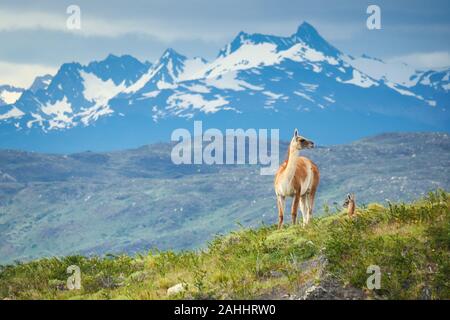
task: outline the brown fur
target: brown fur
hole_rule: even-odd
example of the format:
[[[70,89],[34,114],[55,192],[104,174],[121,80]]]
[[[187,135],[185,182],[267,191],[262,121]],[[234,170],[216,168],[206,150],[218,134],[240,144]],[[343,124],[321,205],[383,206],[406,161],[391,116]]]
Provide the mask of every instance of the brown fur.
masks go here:
[[[312,217],[312,213],[315,196],[320,178],[318,167],[309,159],[305,157],[299,157],[297,154],[299,150],[307,148],[312,148],[314,144],[298,135],[296,130],[290,145],[287,158],[280,166],[275,176],[274,183],[274,187],[277,195],[278,217],[279,215],[278,227],[282,228],[285,202],[285,196],[293,197],[291,211],[292,219],[292,223],[296,224],[298,208],[300,203],[303,219],[303,224],[306,225]],[[311,168],[311,181],[308,190],[302,190],[302,185],[308,178],[308,169]],[[288,184],[288,189],[292,189],[292,193],[286,194],[280,193],[280,186],[284,183]],[[295,161],[295,170],[292,177],[286,175],[291,174],[287,171],[290,161]]]
[[[348,215],[351,219],[354,215],[355,216],[356,205],[355,196],[354,194],[348,194],[346,199],[344,203],[344,207],[347,207],[348,213]]]
[[[305,157],[299,157],[297,160],[297,167],[296,172],[294,178],[292,182],[295,189],[301,191],[301,179],[307,175],[307,166],[306,162],[310,162],[313,173],[313,176],[318,180],[314,179],[313,186],[314,190],[316,190],[319,182],[319,171],[317,165],[309,159]],[[277,179],[279,178],[281,173],[285,170],[288,162],[287,158],[280,166],[276,173],[275,184],[277,183]]]

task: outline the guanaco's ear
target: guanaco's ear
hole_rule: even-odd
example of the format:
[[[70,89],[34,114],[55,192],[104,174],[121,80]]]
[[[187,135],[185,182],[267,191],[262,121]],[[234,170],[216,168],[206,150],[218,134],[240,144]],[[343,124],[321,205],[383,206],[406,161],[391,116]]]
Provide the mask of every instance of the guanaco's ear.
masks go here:
[[[297,137],[298,135],[298,131],[297,127],[294,131],[294,137]]]

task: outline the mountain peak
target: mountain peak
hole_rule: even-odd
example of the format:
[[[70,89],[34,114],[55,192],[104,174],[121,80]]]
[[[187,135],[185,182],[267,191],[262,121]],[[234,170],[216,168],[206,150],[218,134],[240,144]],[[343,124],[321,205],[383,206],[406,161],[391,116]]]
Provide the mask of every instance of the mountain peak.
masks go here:
[[[220,51],[218,55],[219,57],[223,57],[228,55],[234,52],[240,48],[243,44],[250,43],[255,44],[267,42],[272,42],[280,37],[271,36],[257,33],[251,34],[247,33],[243,31],[240,31],[229,44],[228,44],[222,49]]]
[[[92,65],[105,64],[112,64],[124,62],[128,62],[132,61],[133,62],[140,61],[128,54],[121,55],[117,55],[110,53],[105,59],[99,60],[95,60],[90,63],[89,63],[88,67]]]
[[[34,93],[35,93],[39,90],[44,90],[47,88],[51,81],[53,77],[53,76],[49,74],[44,74],[46,75],[38,76],[36,77],[32,84],[28,89]]]
[[[116,55],[111,53],[109,54],[108,54],[107,58],[104,60],[116,59],[120,58]]]
[[[236,34],[235,40],[237,39],[241,40],[241,41],[246,39],[247,37],[248,39],[249,34],[241,30],[237,35]]]
[[[109,54],[104,60],[96,61],[91,62],[86,68],[85,66],[85,71],[92,72],[102,79],[104,81],[111,79],[116,85],[120,83],[125,80],[128,85],[133,82],[148,69],[148,66],[132,56],[127,54],[118,56],[119,55]]]
[[[179,76],[183,71],[185,67],[185,62],[189,59],[185,56],[179,53],[172,48],[167,48],[155,64],[151,68],[150,72],[154,74],[146,83],[141,89],[144,90],[148,90],[154,86],[160,81],[167,83],[174,83]]]
[[[316,29],[309,23],[305,21],[297,28],[296,36],[297,35],[301,37],[305,36],[308,37],[315,36],[319,36],[319,35]]]
[[[303,22],[297,29],[296,33],[289,37],[261,34],[259,33],[249,34],[243,31],[240,31],[231,42],[221,49],[218,56],[223,57],[228,55],[238,50],[242,45],[250,43],[252,44],[271,43],[277,46],[279,50],[287,49],[295,43],[302,42],[315,49],[315,50],[323,52],[326,56],[337,56],[341,53],[326,41],[311,24],[307,22]]]
[[[186,57],[176,51],[172,48],[167,48],[169,49],[166,49],[160,59],[161,60],[173,59],[178,60],[185,60],[186,58]]]
[[[324,53],[329,56],[336,56],[340,55],[340,51],[335,48],[327,42],[311,24],[307,22],[303,22],[298,28],[296,33],[292,36],[294,39],[299,40],[305,43],[316,50]]]

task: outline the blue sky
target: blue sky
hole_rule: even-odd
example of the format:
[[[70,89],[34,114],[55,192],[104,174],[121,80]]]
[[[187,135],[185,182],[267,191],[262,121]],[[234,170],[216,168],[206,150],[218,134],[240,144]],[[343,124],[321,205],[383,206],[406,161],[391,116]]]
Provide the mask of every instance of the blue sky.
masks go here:
[[[361,0],[324,1],[280,0],[276,1],[254,0],[229,0],[225,1],[205,0],[190,0],[84,1],[30,1],[20,0],[10,1],[0,0],[0,84],[28,86],[36,75],[56,71],[61,63],[73,61],[86,62],[105,58],[109,53],[120,54],[131,54],[142,60],[155,61],[168,46],[188,56],[201,56],[207,59],[213,59],[219,50],[240,31],[264,33],[287,36],[293,33],[302,21],[308,21],[330,42],[342,51],[355,55],[366,54],[386,60],[403,61],[420,68],[438,68],[450,65],[450,0],[428,0],[365,1]],[[366,27],[366,9],[369,4],[380,5],[382,29],[369,31]],[[81,8],[81,30],[74,31],[66,29],[66,8],[73,3]]]

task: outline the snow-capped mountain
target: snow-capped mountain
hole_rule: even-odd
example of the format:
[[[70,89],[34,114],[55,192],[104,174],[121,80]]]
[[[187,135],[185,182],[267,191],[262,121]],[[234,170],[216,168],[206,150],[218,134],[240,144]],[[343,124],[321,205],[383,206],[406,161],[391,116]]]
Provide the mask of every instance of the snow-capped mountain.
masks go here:
[[[416,130],[449,130],[449,79],[450,69],[421,71],[404,64],[392,64],[369,56],[353,57],[342,52],[330,44],[308,23],[302,23],[292,36],[285,37],[241,32],[219,51],[217,58],[209,62],[201,58],[188,58],[169,48],[154,64],[143,63],[130,56],[108,56],[105,60],[91,63],[86,66],[75,63],[64,64],[48,85],[36,90],[26,90],[17,101],[0,107],[0,147],[19,147],[38,150],[67,151],[129,147],[158,140],[170,140],[170,131],[179,126],[190,128],[192,119],[203,119],[207,126],[221,128],[280,128],[282,137],[287,137],[293,127],[300,127],[302,131],[324,143],[343,142],[383,131]]]
[[[172,49],[167,49],[158,61],[137,81],[123,92],[128,93],[137,93],[147,92],[153,90],[157,90],[170,89],[176,87],[176,83],[189,80],[191,76],[196,74],[197,71],[202,69],[207,63],[203,58],[197,58],[189,59]]]
[[[92,62],[85,67],[77,63],[69,63],[63,64],[57,73],[46,86],[39,90],[33,90],[34,85],[39,86],[42,79],[37,80],[30,89],[25,91],[15,103],[3,108],[9,108],[10,120],[19,121],[20,125],[15,127],[25,130],[39,127],[42,131],[69,129],[80,124],[87,126],[100,117],[114,112],[108,107],[108,101],[139,79],[149,66],[128,55],[120,57],[109,55],[105,60]]]
[[[0,106],[11,104],[13,104],[20,98],[22,94],[26,89],[12,86],[8,85],[0,85]],[[45,90],[48,86],[51,81],[52,76],[48,74],[46,75],[36,77],[32,84],[32,85],[27,89],[35,94],[38,90]]]

